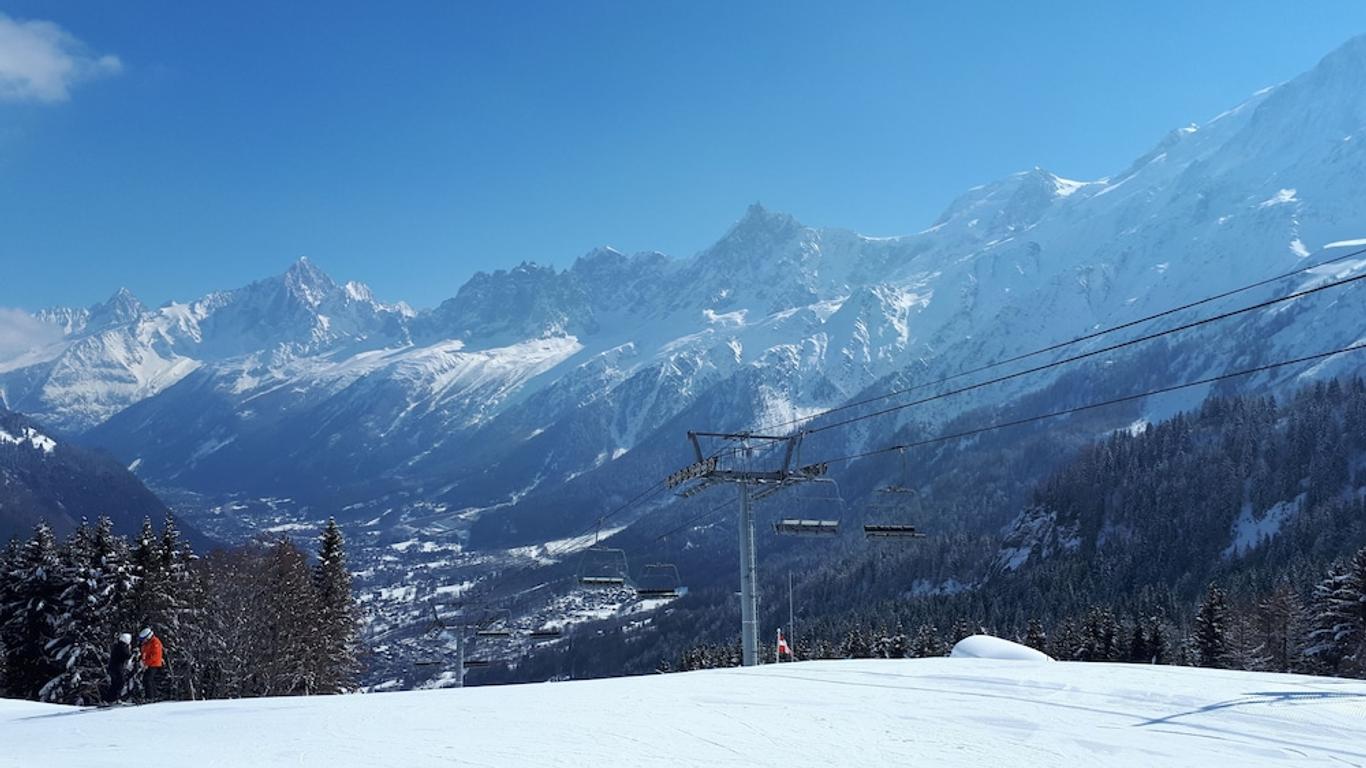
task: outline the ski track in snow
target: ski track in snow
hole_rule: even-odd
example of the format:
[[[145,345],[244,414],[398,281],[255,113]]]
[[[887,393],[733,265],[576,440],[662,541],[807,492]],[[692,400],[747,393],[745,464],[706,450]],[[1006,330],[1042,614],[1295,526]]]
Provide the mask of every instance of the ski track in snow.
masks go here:
[[[955,659],[816,662],[619,679],[348,696],[171,703],[97,711],[0,700],[0,731],[7,736],[0,766],[46,766],[246,765],[409,766],[824,766],[828,765],[1039,766],[1205,766],[1366,765],[1366,681],[1139,665]]]

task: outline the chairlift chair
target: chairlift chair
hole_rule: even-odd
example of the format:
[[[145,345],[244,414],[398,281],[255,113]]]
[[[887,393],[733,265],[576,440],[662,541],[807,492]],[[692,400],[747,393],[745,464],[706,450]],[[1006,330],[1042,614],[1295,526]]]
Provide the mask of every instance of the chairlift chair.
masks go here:
[[[672,563],[654,563],[646,565],[636,586],[635,592],[638,597],[649,599],[654,598],[671,598],[680,596],[684,591],[677,566]]]
[[[774,524],[775,533],[786,535],[806,535],[810,536],[835,535],[839,534],[839,520],[823,520],[786,518],[778,521]]]
[[[464,662],[465,669],[476,669],[491,667],[491,661],[487,659],[466,659]]]
[[[554,639],[563,636],[563,630],[557,627],[542,627],[529,631],[528,636],[534,640],[541,640]]]
[[[446,662],[436,654],[435,647],[440,638],[447,633],[449,627],[437,612],[436,604],[430,606],[432,618],[420,637],[422,645],[429,646],[429,654],[412,662],[414,667],[421,668],[443,666]]]
[[[877,499],[870,506],[870,511],[882,518],[874,521],[865,522],[863,529],[866,539],[901,540],[925,538],[926,534],[917,530],[914,524],[903,521],[913,510],[916,517],[922,517],[923,508],[919,494],[911,484],[906,459],[906,448],[898,449],[901,459],[901,474],[897,481],[877,489]]]
[[[827,486],[833,489],[832,493],[802,496],[803,488],[799,485],[791,492],[798,494],[797,501],[809,505],[814,505],[817,512],[828,512],[832,507],[837,514],[836,518],[821,518],[789,517],[781,519],[773,525],[775,532],[780,535],[815,536],[831,536],[839,533],[841,515],[844,504],[837,485],[833,479],[816,479],[803,484],[808,485]]]
[[[628,583],[628,570],[626,556],[624,549],[595,545],[584,551],[580,558],[577,579],[579,585],[592,588],[607,589],[625,587]]]

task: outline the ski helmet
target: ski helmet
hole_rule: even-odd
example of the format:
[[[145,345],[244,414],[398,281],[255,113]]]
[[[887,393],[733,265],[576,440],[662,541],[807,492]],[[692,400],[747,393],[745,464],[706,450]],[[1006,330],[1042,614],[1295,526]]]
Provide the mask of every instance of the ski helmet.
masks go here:
[[[149,627],[145,627],[138,633],[138,637],[141,642],[145,642],[152,637],[153,633],[152,629]]]
[[[131,644],[132,638],[131,634],[127,633],[122,633],[117,636],[117,640],[125,644]]]

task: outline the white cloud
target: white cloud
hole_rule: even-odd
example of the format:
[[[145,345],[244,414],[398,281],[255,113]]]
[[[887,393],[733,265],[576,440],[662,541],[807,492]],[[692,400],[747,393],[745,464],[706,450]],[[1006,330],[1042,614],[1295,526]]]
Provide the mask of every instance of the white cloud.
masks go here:
[[[68,100],[71,86],[83,81],[119,73],[123,65],[117,56],[95,54],[82,42],[52,22],[37,20],[20,21],[0,13],[0,101],[20,101],[59,102]]]
[[[0,307],[0,362],[15,358],[61,340],[63,336],[62,329],[53,324],[44,322],[19,309]]]

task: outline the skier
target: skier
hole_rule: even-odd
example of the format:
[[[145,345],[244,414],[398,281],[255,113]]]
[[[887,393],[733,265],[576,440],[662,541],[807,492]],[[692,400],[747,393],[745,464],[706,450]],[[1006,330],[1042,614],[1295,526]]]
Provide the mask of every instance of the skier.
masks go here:
[[[141,671],[143,694],[146,701],[156,701],[158,693],[158,688],[163,669],[163,647],[159,638],[155,636],[150,627],[145,627],[138,634],[140,645]]]
[[[131,646],[132,636],[128,633],[121,633],[116,635],[110,650],[110,657],[108,667],[109,685],[105,693],[105,703],[110,704],[117,703],[122,697],[127,678],[127,673],[131,670],[132,652]]]

